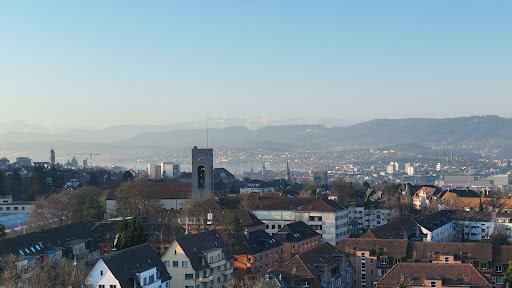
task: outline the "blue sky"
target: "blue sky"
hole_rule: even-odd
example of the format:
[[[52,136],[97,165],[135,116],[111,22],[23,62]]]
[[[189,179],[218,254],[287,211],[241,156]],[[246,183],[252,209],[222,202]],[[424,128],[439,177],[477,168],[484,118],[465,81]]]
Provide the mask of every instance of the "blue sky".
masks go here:
[[[2,110],[0,122],[19,120],[61,127],[95,126],[100,127],[121,124],[166,124],[210,117],[225,117],[286,119],[299,117],[308,119],[337,118],[352,121],[364,121],[377,118],[433,117],[438,118],[487,114],[512,117],[512,19],[512,1],[273,1],[1,1],[0,6],[0,93]]]

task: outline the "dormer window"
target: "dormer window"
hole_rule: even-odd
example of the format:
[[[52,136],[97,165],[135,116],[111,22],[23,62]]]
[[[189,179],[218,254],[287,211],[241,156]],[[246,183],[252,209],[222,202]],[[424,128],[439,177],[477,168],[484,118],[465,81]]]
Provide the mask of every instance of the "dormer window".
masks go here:
[[[495,272],[498,273],[502,273],[503,271],[503,270],[501,265],[497,265],[496,267],[495,265]]]
[[[436,288],[436,282],[435,281],[431,281],[430,284],[430,288]]]
[[[380,260],[380,264],[383,265],[388,265],[388,259],[386,258],[381,258]]]
[[[450,263],[449,258],[450,257],[444,257],[444,263]]]

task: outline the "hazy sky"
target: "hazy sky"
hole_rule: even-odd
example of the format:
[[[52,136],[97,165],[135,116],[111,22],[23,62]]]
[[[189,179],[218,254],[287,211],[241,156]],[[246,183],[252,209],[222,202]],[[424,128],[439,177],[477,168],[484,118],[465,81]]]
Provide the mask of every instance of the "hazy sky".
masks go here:
[[[209,117],[231,117],[284,119],[294,117],[314,119],[326,117],[360,121],[377,118],[446,117],[491,114],[512,118],[512,1],[410,1],[281,1],[47,1],[0,1],[0,122],[19,120],[63,127],[91,125],[106,126],[117,124],[165,124]]]

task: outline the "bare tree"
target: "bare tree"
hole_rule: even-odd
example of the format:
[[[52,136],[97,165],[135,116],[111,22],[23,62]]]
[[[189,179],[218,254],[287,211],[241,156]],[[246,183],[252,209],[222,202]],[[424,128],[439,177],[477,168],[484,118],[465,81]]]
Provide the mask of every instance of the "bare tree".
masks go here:
[[[213,196],[201,195],[197,195],[188,200],[185,205],[183,211],[183,216],[186,217],[190,228],[199,231],[207,227],[207,215],[210,211],[214,217],[213,222],[213,226],[222,226],[224,221],[224,214],[219,204],[218,204]]]
[[[4,255],[2,261],[0,261],[0,282],[4,285],[9,288],[17,288],[22,279],[24,273],[19,267],[18,262],[22,261],[21,256],[17,257],[12,255]]]
[[[258,279],[245,276],[244,278],[238,279],[233,278],[227,283],[226,283],[225,287],[230,288],[252,288],[256,286],[260,280]],[[263,288],[267,286],[261,286]]]
[[[136,180],[123,182],[117,188],[115,192],[116,196],[117,215],[121,217],[129,217],[135,215],[147,216],[150,217],[158,214],[163,207],[159,199],[154,199],[150,185],[152,184],[145,178],[137,178]]]
[[[98,207],[87,205],[92,199],[97,199],[96,203],[99,203],[99,199],[104,197],[104,192],[96,188],[90,187],[86,187],[71,191],[66,190],[60,193],[39,197],[34,205],[34,209],[31,214],[30,230],[34,231],[51,228],[79,221],[95,221],[89,217],[90,213],[89,209],[98,209]],[[101,207],[99,207],[99,217],[101,217]]]
[[[337,201],[342,205],[347,205],[355,200],[355,191],[352,183],[351,182],[347,182],[342,178],[335,178],[331,183],[332,187],[332,191],[337,197]]]
[[[495,227],[490,236],[490,239],[493,244],[502,245],[510,245],[510,237],[505,225],[499,223],[495,223]]]

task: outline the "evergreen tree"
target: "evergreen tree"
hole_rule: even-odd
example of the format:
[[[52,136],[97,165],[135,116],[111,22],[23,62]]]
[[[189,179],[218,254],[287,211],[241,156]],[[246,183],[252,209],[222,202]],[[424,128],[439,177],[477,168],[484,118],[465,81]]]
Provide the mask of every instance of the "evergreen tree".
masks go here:
[[[44,178],[44,168],[42,167],[35,167],[31,181],[31,186],[29,194],[29,200],[35,200],[36,198],[37,197],[42,195],[46,193],[46,188]]]
[[[134,180],[133,179],[133,174],[129,171],[125,171],[122,176],[122,180],[123,182],[128,181]]]
[[[512,286],[512,261],[509,261],[509,265],[507,269],[504,274],[503,285],[502,287],[507,288],[511,288]]]
[[[19,193],[22,187],[22,182],[21,175],[18,170],[19,169],[15,169],[11,176],[10,190],[13,192],[15,192]]]
[[[94,223],[103,219],[104,210],[102,206],[97,198],[88,198],[85,200],[84,211],[85,215],[84,220],[91,228]]]
[[[0,239],[4,238],[7,234],[5,231],[6,227],[4,226],[6,225],[0,224]]]
[[[145,243],[146,241],[143,228],[137,216],[134,216],[129,223],[124,219],[119,222],[116,227],[116,231],[118,234],[118,239],[116,243],[116,250],[122,250],[134,246]]]
[[[5,177],[3,172],[1,170],[0,173],[0,196],[6,194],[5,183]]]
[[[484,207],[483,206],[482,201],[483,200],[479,199],[479,204],[478,211],[484,211]]]
[[[50,176],[52,180],[53,187],[60,188],[62,188],[64,185],[64,181],[62,177],[58,172],[55,166],[54,166],[50,168]]]

